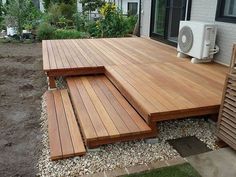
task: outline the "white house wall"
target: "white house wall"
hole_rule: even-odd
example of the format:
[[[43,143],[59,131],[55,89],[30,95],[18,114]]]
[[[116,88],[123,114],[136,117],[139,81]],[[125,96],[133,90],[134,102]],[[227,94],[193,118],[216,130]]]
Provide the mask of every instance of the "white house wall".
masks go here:
[[[150,33],[150,29],[151,13],[151,0],[142,0],[141,3],[141,22],[140,26],[141,26],[140,32],[141,36],[148,37],[149,37]]]
[[[78,2],[81,0],[77,0],[77,12],[82,12],[82,3]]]
[[[235,23],[231,23],[221,22],[215,21],[216,10],[217,6],[217,0],[192,0],[191,20],[204,21],[213,22],[217,25],[218,29],[217,38],[216,44],[220,47],[220,51],[216,56],[215,54],[215,59],[219,62],[224,64],[228,64],[230,63],[232,48],[233,43],[236,43],[236,25]]]
[[[43,2],[44,4],[43,0],[39,0],[40,11],[43,12],[45,11],[44,5]]]

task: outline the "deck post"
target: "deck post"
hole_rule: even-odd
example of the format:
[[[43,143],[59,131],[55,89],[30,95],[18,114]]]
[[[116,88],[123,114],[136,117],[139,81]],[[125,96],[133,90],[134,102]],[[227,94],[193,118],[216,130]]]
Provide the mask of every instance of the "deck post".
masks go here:
[[[228,147],[228,144],[224,142],[224,141],[219,138],[217,138],[216,142],[215,142],[217,146],[218,144],[219,149],[220,148]]]
[[[210,114],[209,116],[209,120],[210,118],[213,122],[217,122],[218,120],[219,114],[217,113],[215,114]]]
[[[157,127],[157,123],[152,121],[150,121],[148,125],[149,125],[149,126],[152,130],[153,135],[156,136],[158,136],[156,135],[160,132],[159,131]]]
[[[56,86],[55,77],[51,76],[48,76],[48,81],[50,89],[56,88]]]

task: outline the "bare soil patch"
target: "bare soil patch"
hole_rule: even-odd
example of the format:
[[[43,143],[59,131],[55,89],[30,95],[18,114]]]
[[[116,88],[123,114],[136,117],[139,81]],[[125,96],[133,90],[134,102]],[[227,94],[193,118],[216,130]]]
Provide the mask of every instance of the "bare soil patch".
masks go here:
[[[47,87],[45,74],[42,70],[42,62],[41,43],[36,43],[34,44],[0,44],[0,176],[35,176],[37,172],[35,168],[41,146],[40,140],[41,138],[40,125],[41,103],[41,97]]]

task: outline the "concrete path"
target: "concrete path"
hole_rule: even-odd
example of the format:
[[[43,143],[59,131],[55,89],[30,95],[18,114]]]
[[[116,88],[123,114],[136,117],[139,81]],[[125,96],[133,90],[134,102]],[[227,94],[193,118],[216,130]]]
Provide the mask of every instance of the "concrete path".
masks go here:
[[[221,149],[201,154],[192,156],[186,158],[191,165],[203,176],[201,177],[236,177],[236,151],[235,151],[230,148],[223,148]]]

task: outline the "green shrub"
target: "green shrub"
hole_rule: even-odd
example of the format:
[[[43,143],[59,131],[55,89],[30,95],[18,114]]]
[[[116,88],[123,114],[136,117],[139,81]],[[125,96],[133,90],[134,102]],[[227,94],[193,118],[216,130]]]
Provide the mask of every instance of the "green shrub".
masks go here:
[[[4,27],[4,17],[3,16],[4,12],[4,8],[1,0],[0,1],[0,32]]]
[[[41,23],[43,24],[39,25],[37,32],[37,36],[38,40],[41,40],[39,41],[49,39],[53,39],[54,35],[55,28],[49,24],[47,23]]]
[[[107,3],[99,10],[100,14],[102,17],[101,19],[97,21],[97,29],[101,32],[101,36],[99,37],[122,37],[129,33],[128,22],[126,19],[128,17],[124,17],[121,11],[118,9],[117,8],[114,3]]]
[[[76,8],[75,4],[55,3],[57,4],[52,4],[48,9],[47,13],[44,18],[45,21],[60,28],[65,28],[69,27],[74,26],[74,20],[75,22],[74,15],[76,12]]]
[[[133,33],[135,26],[137,22],[138,18],[137,16],[130,16],[126,18],[127,29],[128,33]]]
[[[86,24],[89,22],[88,14],[86,12],[85,14],[81,13],[75,13],[74,16],[76,28],[78,31],[86,31],[86,26],[85,28]]]
[[[97,25],[98,21],[97,22],[93,21],[88,22],[85,26],[86,32],[90,34],[91,37],[101,37],[101,31],[98,27]]]
[[[62,15],[59,4],[54,4],[50,6],[47,12],[45,20],[47,20],[47,22],[51,24],[56,25],[57,21],[58,23],[61,16],[62,18]]]
[[[61,13],[63,16],[64,17],[69,20],[73,20],[73,17],[74,15],[77,11],[76,5],[75,3],[69,4],[62,3],[59,5]]]
[[[77,31],[78,30],[71,30],[57,29],[58,30],[54,31],[54,36],[53,34],[54,39],[72,39],[85,38],[89,37],[86,33]]]

